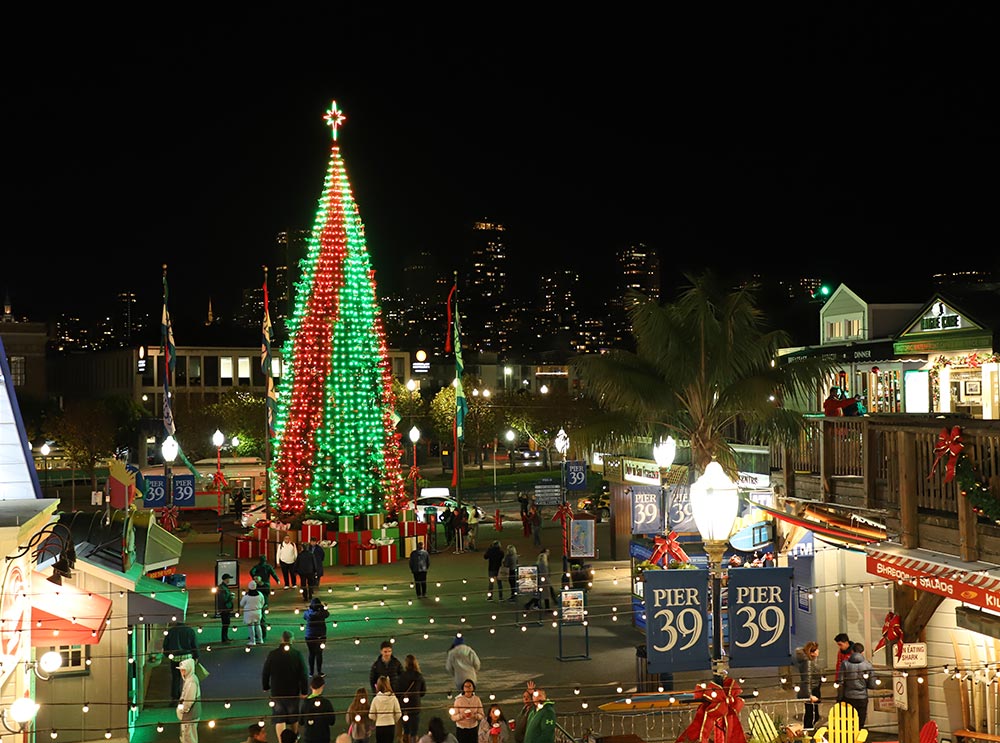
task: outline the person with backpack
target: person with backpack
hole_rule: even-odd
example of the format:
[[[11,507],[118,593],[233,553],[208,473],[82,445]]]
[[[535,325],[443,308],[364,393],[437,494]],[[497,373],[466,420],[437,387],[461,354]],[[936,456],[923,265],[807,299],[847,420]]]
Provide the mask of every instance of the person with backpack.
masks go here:
[[[867,717],[869,697],[869,690],[877,688],[876,678],[874,666],[864,656],[864,644],[857,642],[853,644],[851,657],[844,661],[840,669],[840,684],[838,688],[838,701],[843,701],[854,707],[858,714],[859,728],[864,728]]]
[[[353,699],[347,710],[346,717],[349,728],[348,732],[353,743],[367,743],[375,729],[369,717],[370,705],[370,694],[363,688],[358,687]]]
[[[249,573],[257,585],[257,590],[264,599],[263,615],[267,616],[271,592],[270,584],[272,577],[276,585],[280,585],[280,579],[275,569],[268,561],[266,554],[260,554],[256,564],[250,568]],[[268,626],[263,616],[260,623],[262,638],[266,642]]]

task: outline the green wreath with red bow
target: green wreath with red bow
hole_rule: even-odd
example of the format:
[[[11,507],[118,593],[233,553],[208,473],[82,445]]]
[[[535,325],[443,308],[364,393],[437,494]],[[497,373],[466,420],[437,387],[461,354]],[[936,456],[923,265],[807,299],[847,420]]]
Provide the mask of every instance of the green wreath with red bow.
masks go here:
[[[934,450],[935,456],[928,479],[932,477],[939,462],[944,458],[945,472],[944,483],[955,480],[962,495],[968,499],[977,514],[985,517],[996,524],[1000,524],[1000,498],[995,497],[990,493],[988,485],[980,479],[974,465],[964,450],[960,426],[954,426],[950,431],[946,428],[942,429]]]

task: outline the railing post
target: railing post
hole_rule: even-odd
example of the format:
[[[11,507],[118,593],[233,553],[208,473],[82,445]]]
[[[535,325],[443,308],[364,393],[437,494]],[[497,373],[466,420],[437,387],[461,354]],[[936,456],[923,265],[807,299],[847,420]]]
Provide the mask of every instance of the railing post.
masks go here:
[[[822,492],[822,500],[830,503],[832,492],[832,482],[831,478],[834,472],[835,427],[827,417],[822,423],[822,433],[820,443],[820,468],[819,475]]]
[[[899,502],[901,530],[900,538],[902,546],[906,548],[918,548],[920,543],[918,513],[918,499],[916,479],[918,477],[916,461],[916,438],[914,432],[898,431],[897,436],[899,455],[898,461],[899,473]]]
[[[882,441],[878,436],[874,427],[870,425],[870,421],[866,417],[862,420],[861,433],[861,443],[863,456],[862,463],[862,475],[864,487],[864,507],[870,509],[876,501],[876,482],[878,470],[877,462],[881,452]]]
[[[795,464],[796,452],[789,446],[784,444],[783,449],[782,471],[785,488],[785,495],[790,496],[794,493],[795,481]]]

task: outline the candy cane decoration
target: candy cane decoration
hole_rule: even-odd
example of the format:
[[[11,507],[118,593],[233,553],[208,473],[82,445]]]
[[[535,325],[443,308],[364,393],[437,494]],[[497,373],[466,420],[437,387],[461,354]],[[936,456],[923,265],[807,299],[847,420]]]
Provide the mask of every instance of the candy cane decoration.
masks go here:
[[[563,556],[567,557],[567,534],[568,522],[574,518],[572,510],[568,503],[563,502],[556,511],[552,518],[553,521],[559,519],[561,523],[562,531],[562,544]]]

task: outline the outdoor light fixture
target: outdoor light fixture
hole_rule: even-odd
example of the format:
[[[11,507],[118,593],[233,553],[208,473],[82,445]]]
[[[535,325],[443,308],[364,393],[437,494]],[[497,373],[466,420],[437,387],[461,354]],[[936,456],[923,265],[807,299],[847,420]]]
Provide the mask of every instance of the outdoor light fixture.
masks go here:
[[[28,725],[35,717],[40,706],[26,694],[22,697],[17,699],[6,709],[0,710],[0,722],[10,733],[21,733],[26,731]],[[9,723],[8,720],[16,724],[18,728],[12,728]]]
[[[40,680],[49,680],[51,674],[58,670],[62,665],[62,657],[60,653],[55,651],[47,651],[41,657],[32,667],[35,674]]]
[[[53,565],[53,573],[47,580],[57,585],[61,585],[63,578],[71,578],[76,561],[76,555],[72,535],[68,527],[64,524],[56,522],[48,525],[33,535],[23,547],[19,548],[17,552],[5,556],[6,561],[16,560],[31,551],[31,560],[37,564],[46,561],[46,556],[55,557]],[[61,534],[57,529],[62,529],[66,535]]]
[[[653,447],[653,458],[657,465],[661,469],[669,469],[672,465],[676,455],[676,442],[672,436],[667,436],[666,440],[662,439]]]

